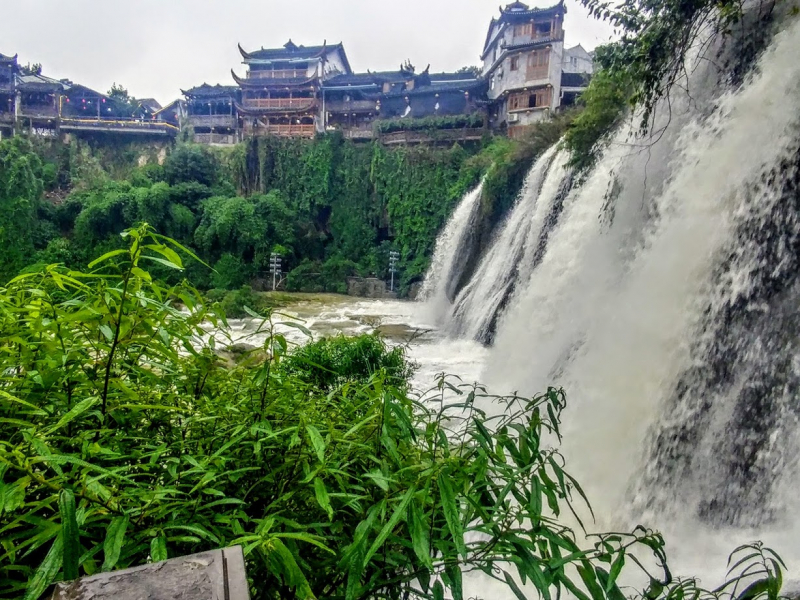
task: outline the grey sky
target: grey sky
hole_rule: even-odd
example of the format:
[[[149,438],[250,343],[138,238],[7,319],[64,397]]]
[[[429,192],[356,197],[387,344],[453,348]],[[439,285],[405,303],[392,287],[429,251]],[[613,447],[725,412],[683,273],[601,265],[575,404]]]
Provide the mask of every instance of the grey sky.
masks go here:
[[[343,43],[354,71],[397,69],[406,57],[422,69],[430,62],[432,71],[454,70],[462,66],[477,64],[490,19],[498,14],[498,0],[292,0],[69,0],[4,0],[0,22],[0,54],[19,53],[21,62],[43,63],[46,76],[71,79],[103,92],[115,82],[125,85],[135,97],[154,97],[164,104],[179,96],[179,91],[205,82],[231,84],[230,69],[245,74],[236,45],[239,41],[246,50],[281,46],[291,37],[296,44]],[[582,43],[588,50],[610,38],[610,26],[589,19],[575,0],[567,0],[566,45]],[[557,0],[531,0],[531,6],[549,6]]]

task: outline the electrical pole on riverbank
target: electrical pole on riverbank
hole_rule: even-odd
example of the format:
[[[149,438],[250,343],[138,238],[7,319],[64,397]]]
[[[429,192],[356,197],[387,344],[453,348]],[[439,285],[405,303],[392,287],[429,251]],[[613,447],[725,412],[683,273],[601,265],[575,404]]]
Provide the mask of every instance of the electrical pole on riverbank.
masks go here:
[[[282,261],[281,255],[277,253],[272,253],[270,259],[270,271],[273,277],[273,285],[272,290],[275,291],[277,283],[277,278],[281,271],[281,267]]]
[[[399,252],[395,251],[389,251],[389,267],[391,278],[390,291],[394,292],[394,276],[397,270],[396,266],[399,259]]]

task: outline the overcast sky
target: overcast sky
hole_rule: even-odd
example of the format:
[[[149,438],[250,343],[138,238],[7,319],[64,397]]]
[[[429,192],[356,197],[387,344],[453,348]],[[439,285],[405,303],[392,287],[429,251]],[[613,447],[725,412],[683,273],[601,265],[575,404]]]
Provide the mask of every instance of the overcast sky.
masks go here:
[[[179,96],[180,91],[205,82],[231,84],[230,68],[243,75],[245,70],[236,46],[239,42],[246,50],[282,46],[290,37],[297,44],[343,43],[354,71],[397,69],[406,58],[422,70],[430,62],[432,71],[454,70],[462,66],[477,64],[490,19],[499,14],[497,0],[197,0],[16,0],[2,0],[0,19],[0,54],[19,54],[20,63],[43,63],[45,76],[70,79],[100,91],[107,91],[114,82],[124,85],[136,98],[154,97],[164,104]],[[608,40],[612,32],[608,25],[591,20],[576,0],[567,0],[566,45],[583,44],[588,50]],[[549,6],[556,1],[531,1],[532,6]]]

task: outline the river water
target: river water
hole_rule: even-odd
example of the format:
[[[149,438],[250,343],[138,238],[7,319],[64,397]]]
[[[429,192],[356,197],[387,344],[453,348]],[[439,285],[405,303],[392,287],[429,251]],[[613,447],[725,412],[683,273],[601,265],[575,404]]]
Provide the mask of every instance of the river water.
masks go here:
[[[335,295],[322,295],[314,294],[276,311],[273,320],[279,333],[283,334],[291,344],[299,345],[320,337],[340,334],[354,335],[378,332],[392,345],[404,345],[407,350],[407,357],[417,365],[412,383],[414,390],[422,395],[435,386],[438,373],[444,373],[462,378],[466,384],[479,380],[489,349],[472,339],[449,339],[437,330],[427,306],[419,303],[395,300],[374,300]],[[263,344],[267,336],[265,332],[257,333],[258,323],[253,319],[230,320],[230,340],[217,339],[224,343],[242,343],[258,346]],[[311,337],[300,329],[294,325],[300,325],[310,331]]]

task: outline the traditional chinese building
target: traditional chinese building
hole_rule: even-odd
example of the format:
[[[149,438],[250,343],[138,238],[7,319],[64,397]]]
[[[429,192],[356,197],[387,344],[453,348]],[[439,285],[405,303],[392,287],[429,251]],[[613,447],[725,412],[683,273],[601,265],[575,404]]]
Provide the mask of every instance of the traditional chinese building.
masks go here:
[[[563,2],[547,8],[532,8],[518,1],[501,8],[500,16],[490,23],[481,57],[483,64],[482,72],[488,83],[488,98],[491,103],[491,119],[493,127],[508,128],[512,136],[515,128],[533,123],[544,118],[558,108],[560,103],[562,64],[564,55],[564,37],[563,22],[565,7]]]
[[[15,79],[19,69],[16,55],[11,57],[0,54],[0,138],[13,132],[14,124],[15,102],[16,93],[15,84]]]
[[[311,137],[325,129],[321,90],[325,81],[338,75],[348,75],[352,73],[343,45],[299,46],[290,40],[280,49],[264,49],[248,52],[238,46],[248,73],[242,78],[232,71],[233,78],[241,89],[241,98],[236,107],[242,122],[242,133],[246,136],[267,134],[300,137]]]
[[[485,90],[485,82],[472,72],[456,73],[430,73],[428,68],[418,74],[413,66],[406,62],[398,71],[339,75],[323,83],[322,89],[325,111],[326,130],[342,130],[347,138],[370,139],[373,133],[372,123],[377,119],[397,119],[470,114],[479,110],[478,103]]]
[[[240,95],[240,89],[236,86],[209,85],[205,84],[182,92],[186,98],[186,118],[194,133],[194,140],[199,143],[218,144],[233,144],[239,141],[239,119],[236,106]]]

